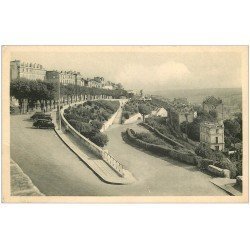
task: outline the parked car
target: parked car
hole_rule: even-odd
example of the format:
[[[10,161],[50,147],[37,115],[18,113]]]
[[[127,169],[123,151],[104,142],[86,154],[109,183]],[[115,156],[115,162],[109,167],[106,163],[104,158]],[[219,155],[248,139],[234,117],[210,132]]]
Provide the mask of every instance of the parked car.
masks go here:
[[[43,119],[39,119],[37,120],[33,123],[33,125],[34,127],[39,128],[51,128],[51,129],[55,128],[55,125],[49,120]]]
[[[36,112],[35,114],[31,116],[31,120],[32,119],[35,121],[39,119],[44,119],[52,121],[52,119],[51,114],[46,114],[42,112]]]

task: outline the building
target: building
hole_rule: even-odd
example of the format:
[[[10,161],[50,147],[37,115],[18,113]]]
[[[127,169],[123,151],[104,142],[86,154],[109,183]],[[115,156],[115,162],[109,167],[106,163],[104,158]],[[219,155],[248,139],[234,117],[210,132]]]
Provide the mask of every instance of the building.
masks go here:
[[[184,122],[189,122],[189,123],[193,122],[194,118],[197,116],[197,112],[194,111],[193,106],[188,103],[186,97],[185,99],[181,98],[182,99],[177,98],[179,99],[174,99],[174,101],[168,104],[168,114],[169,120],[171,124],[176,130],[180,130],[180,124]]]
[[[46,72],[42,65],[35,63],[29,63],[23,62],[19,60],[15,60],[10,62],[10,79],[13,80],[23,78],[25,78],[29,80],[45,80]]]
[[[80,72],[73,71],[75,72],[73,72],[75,83],[75,84],[79,86],[83,86],[84,85],[82,79],[82,74],[81,76]]]
[[[46,80],[53,83],[59,83],[60,79],[60,73],[58,71],[54,70],[50,71],[46,71]]]
[[[209,96],[204,100],[202,104],[203,110],[208,112],[211,111],[216,111],[217,113],[217,119],[219,120],[223,120],[224,118],[224,109],[222,100],[213,96]]]
[[[65,71],[59,71],[61,72],[54,70],[50,71],[46,71],[46,77],[45,79],[50,82],[58,83],[59,82],[63,85],[71,84],[75,84],[81,86],[83,86],[84,85],[82,76],[81,75],[79,72]]]
[[[59,73],[59,77],[60,83],[62,83],[64,85],[71,84],[75,84],[75,76],[73,71],[60,71]]]
[[[217,123],[205,122],[200,125],[200,142],[203,142],[209,144],[210,148],[214,150],[218,150],[223,151],[225,146],[224,141],[224,127],[223,122]]]
[[[151,112],[152,115],[160,117],[167,117],[168,115],[168,114],[167,110],[162,107],[161,108],[157,108],[157,109]]]

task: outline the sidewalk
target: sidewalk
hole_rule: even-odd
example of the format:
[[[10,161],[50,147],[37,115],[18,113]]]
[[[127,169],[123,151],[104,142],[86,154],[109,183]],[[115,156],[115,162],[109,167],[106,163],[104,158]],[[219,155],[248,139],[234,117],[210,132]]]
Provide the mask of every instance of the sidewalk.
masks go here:
[[[10,160],[10,167],[11,187],[11,196],[44,196],[32,182],[30,179],[22,170],[18,165],[17,163],[12,160]]]
[[[222,178],[213,178],[210,182],[219,187],[230,194],[230,195],[235,196],[240,196],[243,194],[237,188],[236,183],[236,179]]]
[[[135,179],[130,172],[124,169],[124,172],[125,176],[123,177],[118,176],[118,175],[108,164],[91,152],[88,148],[83,145],[79,143],[75,137],[69,133],[65,133],[64,129],[62,127],[62,130],[58,130],[58,126],[56,118],[56,112],[54,111],[53,110],[52,115],[53,122],[55,125],[55,131],[59,137],[70,149],[73,152],[103,181],[112,184],[128,184],[132,183],[136,180]]]

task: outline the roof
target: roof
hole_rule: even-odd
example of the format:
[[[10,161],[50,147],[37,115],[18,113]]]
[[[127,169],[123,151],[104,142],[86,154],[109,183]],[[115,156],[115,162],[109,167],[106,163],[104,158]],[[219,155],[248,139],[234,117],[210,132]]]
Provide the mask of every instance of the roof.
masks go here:
[[[206,99],[202,102],[205,104],[217,106],[221,104],[222,104],[222,100],[218,98],[216,98],[213,96],[208,96],[210,97],[206,97]]]
[[[210,122],[203,122],[205,123],[201,123],[200,126],[210,128],[222,128],[225,126],[222,124]]]

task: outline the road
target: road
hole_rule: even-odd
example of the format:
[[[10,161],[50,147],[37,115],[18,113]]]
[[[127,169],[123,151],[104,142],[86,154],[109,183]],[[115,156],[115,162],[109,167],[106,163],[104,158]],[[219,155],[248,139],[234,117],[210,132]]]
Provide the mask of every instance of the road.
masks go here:
[[[125,143],[121,137],[121,132],[126,129],[126,125],[113,125],[106,131],[110,139],[107,147],[112,154],[119,160],[134,174],[138,181],[130,185],[115,185],[103,183],[84,163],[79,160],[77,156],[70,151],[57,136],[53,130],[33,129],[28,115],[11,116],[11,143],[10,150],[12,159],[17,162],[24,172],[30,177],[32,181],[43,194],[50,196],[93,196],[97,195],[102,196],[133,195],[225,195],[227,194],[208,181],[210,177],[202,173],[195,171],[192,167],[169,160],[161,159],[137,149]]]

